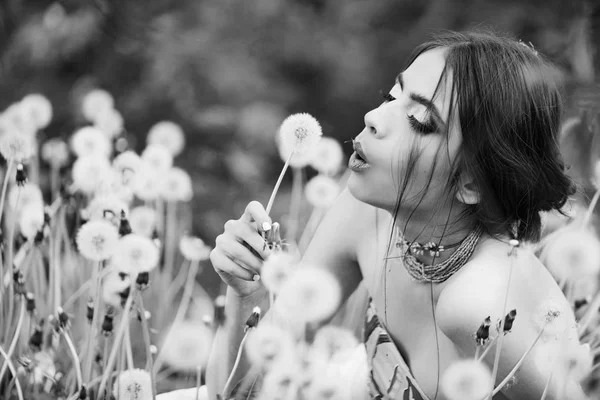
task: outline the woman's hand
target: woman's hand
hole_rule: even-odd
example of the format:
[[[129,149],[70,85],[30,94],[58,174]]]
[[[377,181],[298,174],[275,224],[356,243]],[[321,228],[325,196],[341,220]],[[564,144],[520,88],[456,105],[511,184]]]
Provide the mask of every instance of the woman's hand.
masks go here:
[[[271,220],[264,208],[258,201],[252,201],[247,206],[244,213],[239,219],[227,221],[224,226],[224,232],[216,238],[216,247],[211,251],[210,259],[215,270],[226,284],[240,297],[248,297],[263,288],[259,274],[264,260],[271,253],[264,240],[259,232],[265,232],[271,229]]]

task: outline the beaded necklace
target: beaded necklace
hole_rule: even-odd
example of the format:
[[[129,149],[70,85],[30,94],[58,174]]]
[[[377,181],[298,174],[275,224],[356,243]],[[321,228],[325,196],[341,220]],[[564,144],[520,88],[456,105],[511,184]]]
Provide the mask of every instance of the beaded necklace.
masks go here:
[[[395,247],[401,248],[403,263],[408,273],[414,280],[422,283],[427,282],[439,283],[444,282],[463,266],[464,266],[473,253],[483,231],[482,226],[477,226],[461,241],[455,244],[445,246],[430,242],[423,244],[416,242],[408,242],[401,234]],[[456,251],[445,261],[431,265],[427,265],[418,260],[416,256],[428,251],[431,256],[439,257],[440,253],[456,246]]]

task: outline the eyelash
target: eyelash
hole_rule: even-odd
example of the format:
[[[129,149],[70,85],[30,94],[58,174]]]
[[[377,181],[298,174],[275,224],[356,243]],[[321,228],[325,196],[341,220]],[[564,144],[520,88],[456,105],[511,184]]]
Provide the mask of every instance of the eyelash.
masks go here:
[[[417,132],[424,134],[428,134],[433,133],[437,131],[437,127],[435,123],[430,119],[423,123],[419,121],[412,115],[408,115],[408,120],[411,128]],[[380,90],[380,94],[381,94],[385,102],[391,102],[397,99],[389,93],[383,92],[385,91]]]

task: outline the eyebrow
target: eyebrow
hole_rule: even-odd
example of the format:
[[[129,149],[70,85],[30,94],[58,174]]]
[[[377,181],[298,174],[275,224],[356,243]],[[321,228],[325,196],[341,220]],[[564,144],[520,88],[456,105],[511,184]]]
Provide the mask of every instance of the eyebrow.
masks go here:
[[[432,114],[435,119],[444,126],[445,128],[446,124],[442,118],[440,112],[432,101],[428,99],[424,96],[420,94],[411,92],[409,96],[411,100],[420,104],[426,107]],[[404,80],[402,71],[396,76],[396,83],[398,83],[404,92]]]

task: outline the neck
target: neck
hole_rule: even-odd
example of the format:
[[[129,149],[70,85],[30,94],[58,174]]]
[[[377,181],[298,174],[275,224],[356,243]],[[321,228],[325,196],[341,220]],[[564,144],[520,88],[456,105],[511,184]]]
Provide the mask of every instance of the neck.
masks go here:
[[[456,201],[450,206],[433,211],[431,210],[417,211],[400,209],[396,218],[395,224],[396,232],[401,235],[409,242],[418,242],[422,244],[429,242],[433,242],[439,245],[450,246],[460,242],[468,236],[475,226],[475,219],[472,217],[464,217],[465,205]],[[439,263],[444,261],[451,256],[457,247],[451,247],[439,254],[439,256],[433,257],[428,254],[424,254],[418,257],[419,261],[428,264]],[[394,218],[393,212],[389,212]]]

